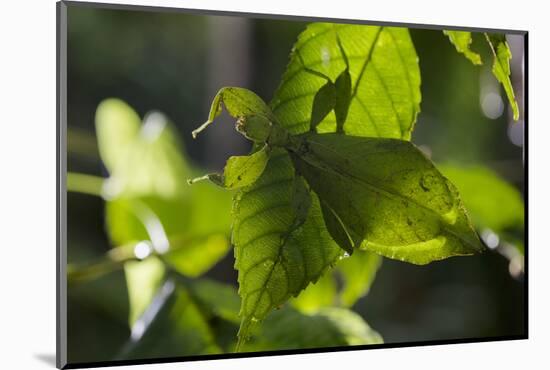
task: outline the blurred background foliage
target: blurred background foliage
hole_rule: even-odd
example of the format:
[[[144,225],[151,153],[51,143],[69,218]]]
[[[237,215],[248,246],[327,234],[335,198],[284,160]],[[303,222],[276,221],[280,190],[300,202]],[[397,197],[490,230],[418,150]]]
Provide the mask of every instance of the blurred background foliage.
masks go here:
[[[68,356],[71,363],[109,360],[205,354],[233,351],[238,322],[237,276],[229,242],[231,194],[206,182],[189,187],[184,180],[209,171],[220,171],[228,156],[248,153],[249,145],[227,122],[212,126],[210,133],[194,141],[189,133],[207,118],[210,101],[220,87],[234,85],[251,89],[268,102],[279,82],[295,39],[305,26],[304,22],[248,18],[97,9],[72,5],[68,12],[68,186],[78,191],[68,192]],[[457,52],[441,31],[411,29],[422,72],[422,109],[412,139],[458,187],[480,235],[492,251],[479,256],[450,259],[420,267],[386,259],[366,254],[340,262],[351,266],[336,268],[259,326],[245,350],[265,350],[381,342],[381,338],[369,325],[382,335],[386,343],[518,335],[525,333],[523,267],[524,236],[523,181],[523,36],[507,36],[512,52],[512,78],[520,108],[520,122],[512,123],[508,104],[487,63],[477,68]],[[473,48],[482,54],[482,60],[491,60],[479,34],[474,36]],[[109,124],[109,120],[124,122],[123,126]],[[287,327],[297,328],[292,332],[280,331]],[[353,279],[348,271],[358,271]]]

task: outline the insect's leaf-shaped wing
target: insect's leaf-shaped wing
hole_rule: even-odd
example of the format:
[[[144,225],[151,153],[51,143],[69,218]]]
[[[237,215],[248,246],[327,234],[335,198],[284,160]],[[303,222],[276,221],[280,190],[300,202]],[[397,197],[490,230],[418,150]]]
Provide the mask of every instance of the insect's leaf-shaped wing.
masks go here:
[[[341,248],[345,250],[348,254],[352,255],[354,246],[359,245],[362,240],[355,235],[351,233],[345,226],[343,222],[340,218],[329,205],[325,202],[321,201],[321,207],[323,216],[327,229],[332,237],[338,244]]]
[[[362,25],[339,25],[324,23],[313,23],[300,35],[281,83],[270,105],[279,122],[293,134],[302,133],[308,131],[314,98],[321,87],[326,83],[326,79],[312,74],[308,70],[319,72],[335,81],[346,68],[345,60],[337,40],[337,34],[341,41],[341,45],[349,61],[349,71],[351,83],[351,101],[343,129],[345,133],[360,136],[371,136],[409,139],[420,107],[420,74],[416,52],[407,29]],[[335,115],[331,112],[318,127],[318,132],[333,132],[337,129]],[[337,89],[345,93],[347,89]],[[347,85],[347,81],[342,81],[343,85]]]
[[[475,65],[482,65],[481,57],[479,54],[471,50],[470,46],[472,42],[472,36],[471,32],[465,31],[458,31],[444,30],[443,33],[448,37],[450,41],[455,47],[458,52],[461,53]]]
[[[342,221],[349,233],[362,237],[361,249],[378,253],[387,257],[418,264],[422,264],[456,255],[468,255],[482,250],[482,246],[469,220],[456,189],[412,143],[406,141],[391,139],[365,138],[334,134],[316,134],[311,133],[300,136],[308,150],[292,157],[295,167],[321,199],[329,205]]]
[[[311,282],[317,280],[328,266],[336,261],[341,254],[340,248],[333,242],[325,228],[318,200],[314,193],[304,192],[305,187],[303,179],[296,177],[289,156],[281,148],[273,151],[271,159],[261,177],[253,184],[240,190],[235,196],[233,213],[234,219],[232,240],[235,247],[236,267],[239,273],[239,291],[242,301],[240,314],[242,321],[239,337],[240,345],[247,339],[250,324],[255,321],[264,319],[270,311],[286,302],[291,296],[295,296]]]

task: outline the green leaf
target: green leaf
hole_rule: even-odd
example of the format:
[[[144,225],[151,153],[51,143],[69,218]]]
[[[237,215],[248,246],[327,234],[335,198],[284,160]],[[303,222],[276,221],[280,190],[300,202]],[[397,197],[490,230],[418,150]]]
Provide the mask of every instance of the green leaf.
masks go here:
[[[339,301],[342,306],[349,307],[353,306],[358,299],[368,294],[368,292],[375,278],[377,272],[382,262],[382,257],[374,253],[358,250],[353,255],[338,262],[335,272],[339,273],[343,281],[343,286],[339,294]]]
[[[191,199],[190,205],[188,209],[191,216],[188,229],[190,234],[200,236],[207,236],[215,234],[229,235],[231,222],[232,195],[224,189],[209,183],[204,183],[191,186],[187,186]]]
[[[126,263],[125,269],[130,298],[130,323],[132,324],[151,302],[164,274],[164,265],[158,260],[147,256],[155,252],[174,269],[187,276],[200,276],[225,256],[230,247],[227,236],[230,226],[230,195],[211,185],[189,187],[185,181],[193,173],[183,155],[180,142],[167,118],[159,112],[148,113],[141,125],[138,115],[122,101],[110,99],[100,104],[96,116],[96,126],[101,157],[110,173],[103,188],[106,198],[106,226],[109,237],[114,247],[135,244],[151,250],[144,250],[146,261]],[[216,204],[215,211],[209,205]]]
[[[230,195],[210,185],[189,187],[185,180],[193,174],[183,156],[181,146],[172,127],[164,115],[155,112],[147,115],[137,134],[127,138],[116,138],[122,131],[105,132],[102,136],[98,136],[100,146],[109,152],[108,148],[118,142],[125,142],[127,148],[114,165],[108,168],[111,174],[105,187],[109,188],[106,208],[107,228],[110,238],[116,246],[143,240],[150,240],[155,244],[161,244],[182,239],[195,240],[201,238],[205,240],[212,234],[222,234],[227,232],[229,228]],[[103,126],[101,117],[106,115],[124,118],[121,114],[107,114],[105,106],[103,102],[96,118],[96,125],[99,132]],[[214,203],[219,207],[215,213],[207,206]],[[102,153],[102,158],[106,165],[115,161],[105,159]],[[164,250],[166,246],[161,245],[159,249]],[[138,116],[134,113],[125,116]],[[104,135],[109,140],[102,140]],[[153,245],[157,250],[160,245]]]
[[[236,324],[240,324],[240,319],[238,315],[240,306],[240,299],[236,290],[233,286],[217,282],[209,279],[202,278],[187,282],[188,289],[201,306],[201,309],[205,311],[211,311],[212,314],[223,319]]]
[[[360,25],[341,25],[326,23],[312,23],[300,35],[294,47],[289,64],[283,76],[282,81],[270,105],[280,124],[292,134],[304,133],[309,130],[314,102],[321,87],[327,83],[327,78],[338,85],[336,97],[339,115],[346,116],[343,128],[344,133],[359,136],[373,136],[409,139],[420,107],[420,74],[416,52],[407,29],[401,28]],[[336,132],[336,116],[332,112],[317,127],[318,132]],[[346,56],[349,62],[349,76],[351,88],[349,107],[346,115],[346,78]]]
[[[124,267],[127,283],[128,293],[130,306],[129,319],[129,324],[131,328],[137,320],[145,311],[153,299],[164,280],[165,274],[165,270],[164,266],[160,260],[156,258],[149,258],[146,260],[137,262],[137,261],[127,262]]]
[[[235,196],[233,214],[234,220],[232,240],[235,247],[236,267],[239,273],[239,293],[242,299],[240,314],[242,321],[239,337],[241,346],[248,335],[249,326],[252,322],[264,319],[270,311],[286,302],[291,296],[295,296],[311,282],[316,281],[330,264],[334,263],[341,254],[340,250],[330,237],[324,226],[317,196],[307,191],[301,178],[296,177],[288,154],[280,149],[275,149],[261,177],[252,185],[239,191]]]
[[[304,313],[313,313],[324,307],[336,306],[349,307],[353,306],[357,300],[367,294],[373,282],[377,272],[382,262],[382,257],[377,254],[360,250],[356,250],[352,256],[343,256],[337,263],[334,269],[327,272],[315,283],[310,285],[297,297],[291,300],[292,306]]]
[[[329,272],[325,273],[316,283],[310,285],[297,297],[291,300],[292,305],[300,311],[306,313],[313,313],[324,307],[336,306],[349,307],[353,306],[357,300],[367,294],[373,282],[377,272],[382,262],[382,257],[377,254],[365,251],[358,250],[351,256],[341,258],[337,263],[335,268]]]
[[[187,186],[186,181],[190,170],[188,165],[182,156],[181,145],[177,139],[172,127],[165,116],[157,112],[153,112],[146,116],[137,136],[131,140],[127,140],[127,147],[115,163],[116,165],[108,168],[111,175],[105,187],[109,198],[126,198],[153,195],[165,199],[170,199],[184,195]],[[98,136],[100,148],[104,148],[116,141],[112,137],[110,142],[101,142],[102,137]],[[96,127],[100,127],[100,120],[96,118]],[[103,157],[104,163],[108,164]]]
[[[481,65],[482,63],[481,58],[479,54],[471,50],[470,46],[472,42],[472,36],[471,32],[465,31],[458,31],[444,30],[443,32],[449,39],[459,53],[461,53],[475,65]]]
[[[161,358],[191,355],[211,354],[220,353],[221,349],[216,342],[214,334],[200,308],[185,289],[175,284],[171,279],[164,283],[155,296],[153,303],[139,319],[132,329],[131,340],[117,359],[132,359]]]
[[[507,182],[489,168],[478,165],[474,166],[462,166],[449,164],[437,165],[441,172],[456,185],[476,227],[480,229],[488,228],[498,233],[511,229],[524,229],[524,204],[521,193],[513,186]]]
[[[352,311],[340,308],[324,308],[313,314],[304,314],[287,307],[275,312],[267,318],[263,324],[245,347],[245,351],[257,351],[312,348],[325,348],[339,346],[378,344],[383,343],[382,337],[375,331],[358,315]]]
[[[113,98],[102,101],[99,105],[96,112],[96,131],[100,155],[107,168],[112,171],[125,156],[125,153],[139,132],[141,123],[141,119],[134,110],[121,100]]]
[[[336,283],[332,271],[328,271],[314,283],[310,285],[295,298],[290,301],[293,307],[304,313],[312,313],[317,312],[320,308],[334,305],[335,304],[337,289]]]
[[[468,255],[482,251],[483,247],[471,225],[456,189],[413,144],[406,141],[391,139],[363,138],[337,134],[321,134],[307,133],[296,138],[295,148],[291,150],[293,162],[297,170],[305,179],[324,204],[328,205],[341,221],[352,240],[362,240],[361,244],[353,246],[388,257],[417,264],[423,264],[457,255]]]
[[[491,248],[498,247],[498,251],[510,261],[510,272],[514,276],[524,271],[524,247],[523,243],[524,233],[524,219],[525,211],[522,196],[518,189],[511,185],[490,169],[479,165],[473,166],[463,166],[448,164],[438,166],[444,175],[448,177],[457,186],[470,213],[474,224],[482,236],[497,235],[496,244],[490,244]]]
[[[512,54],[506,41],[505,35],[501,34],[489,34],[485,33],[486,38],[494,57],[492,72],[504,88],[513,112],[514,121],[519,119],[519,109],[516,101],[510,76],[511,73],[510,68],[510,59],[512,58]]]
[[[175,239],[170,240],[171,246],[170,250],[164,255],[164,260],[177,271],[185,276],[196,277],[200,276],[209,270],[212,266],[226,255],[230,246],[226,237],[222,234],[212,234],[204,237],[192,239],[187,238]]]

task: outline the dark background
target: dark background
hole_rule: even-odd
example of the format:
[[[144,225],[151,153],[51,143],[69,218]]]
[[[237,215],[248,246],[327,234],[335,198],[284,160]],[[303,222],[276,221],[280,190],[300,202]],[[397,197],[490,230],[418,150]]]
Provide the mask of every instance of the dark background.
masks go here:
[[[210,126],[208,135],[193,141],[189,133],[206,119],[212,97],[220,87],[232,85],[249,88],[268,101],[272,96],[288,61],[288,55],[297,36],[306,27],[304,22],[233,17],[190,15],[179,13],[107,10],[70,6],[68,12],[68,170],[102,176],[107,175],[97,153],[94,129],[95,110],[99,102],[108,97],[122,98],[141,115],[153,109],[162,111],[174,122],[191,160],[205,169],[221,169],[228,156],[247,152],[250,146],[233,128],[229,121]],[[383,335],[386,343],[524,334],[524,283],[509,276],[507,259],[495,253],[489,252],[482,255],[465,258],[454,258],[420,267],[386,259],[368,296],[360,300],[354,308],[369,324]],[[522,191],[524,186],[522,148],[523,136],[523,111],[519,123],[511,125],[508,105],[490,71],[490,62],[477,68],[459,54],[440,31],[412,29],[411,33],[420,61],[422,80],[422,108],[412,140],[431,154],[434,161],[453,161],[463,163],[480,163],[493,169]],[[126,315],[128,302],[125,289],[124,274],[120,272],[109,275],[92,284],[70,290],[68,304],[69,362],[77,362],[108,358],[115,355],[129,337]],[[69,262],[80,262],[104,254],[110,247],[104,229],[103,200],[85,195],[68,193],[68,242]],[[523,36],[508,36],[513,55],[512,76],[521,112],[523,104]],[[237,284],[231,252],[225,260],[208,274],[212,277],[231,284]],[[474,41],[474,49],[481,40],[478,36]]]

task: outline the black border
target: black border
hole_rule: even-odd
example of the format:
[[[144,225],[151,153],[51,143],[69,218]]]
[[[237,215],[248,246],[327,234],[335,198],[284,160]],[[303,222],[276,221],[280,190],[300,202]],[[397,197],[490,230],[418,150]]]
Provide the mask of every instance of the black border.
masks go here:
[[[528,175],[528,133],[529,129],[528,118],[528,56],[529,32],[525,30],[467,27],[397,22],[388,22],[276,14],[241,12],[139,5],[72,1],[61,0],[56,3],[57,27],[57,62],[56,66],[57,80],[57,94],[56,109],[57,113],[56,166],[57,181],[56,190],[57,210],[56,215],[57,239],[56,262],[57,305],[56,314],[57,331],[56,340],[56,367],[60,369],[70,369],[183,362],[289,355],[355,351],[370,349],[400,348],[441,345],[479,343],[529,339],[528,302],[529,291],[528,278],[528,233],[528,192],[529,188]],[[338,23],[378,25],[388,25],[400,27],[440,30],[444,29],[504,33],[524,36],[524,79],[523,83],[524,97],[524,141],[523,145],[524,175],[525,232],[524,237],[525,248],[524,255],[524,335],[433,340],[410,342],[401,342],[367,345],[267,351],[216,354],[159,358],[71,363],[66,363],[66,307],[61,306],[66,303],[66,285],[65,272],[66,264],[62,264],[66,246],[63,242],[66,210],[63,195],[66,191],[64,176],[65,172],[66,144],[63,140],[66,127],[66,72],[67,62],[66,55],[67,17],[66,10],[68,6],[118,10],[153,12],[171,12],[201,15],[233,16],[300,21],[324,21]]]
[[[433,340],[413,342],[402,342],[366,345],[354,345],[338,347],[322,347],[310,349],[302,349],[263,351],[253,352],[214,354],[174,357],[128,360],[122,360],[104,361],[81,363],[67,364],[62,369],[92,368],[99,367],[138,365],[167,363],[201,361],[244,358],[255,357],[263,357],[304,354],[357,351],[360,350],[377,349],[400,348],[441,345],[479,343],[518,340],[528,339],[522,335],[515,335],[513,336],[490,337],[480,338],[471,338],[444,340]]]

